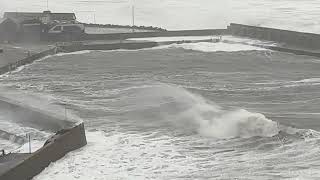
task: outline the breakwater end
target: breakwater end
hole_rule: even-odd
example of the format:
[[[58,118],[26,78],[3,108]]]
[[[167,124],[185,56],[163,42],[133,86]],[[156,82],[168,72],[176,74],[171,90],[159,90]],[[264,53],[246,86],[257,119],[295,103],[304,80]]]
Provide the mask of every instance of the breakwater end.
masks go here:
[[[233,36],[237,36],[261,40],[276,42],[278,44],[275,46],[260,46],[271,50],[295,54],[300,55],[305,55],[309,56],[320,57],[320,34],[309,33],[278,29],[265,27],[261,27],[246,25],[241,24],[231,23],[227,28],[228,33]]]
[[[25,154],[10,154],[0,157],[0,180],[29,180],[38,174],[44,169],[51,163],[63,157],[67,153],[80,148],[87,144],[85,133],[84,124],[82,123],[70,129],[63,129],[59,131],[53,136],[47,140],[43,147],[37,151],[31,154],[23,153]]]

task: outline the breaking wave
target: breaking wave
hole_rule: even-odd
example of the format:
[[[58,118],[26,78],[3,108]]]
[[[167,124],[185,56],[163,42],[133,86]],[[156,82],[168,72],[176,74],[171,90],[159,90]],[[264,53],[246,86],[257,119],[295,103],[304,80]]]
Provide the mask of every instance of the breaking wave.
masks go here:
[[[159,110],[154,110],[157,112],[161,111],[162,120],[168,121],[176,127],[198,132],[200,135],[205,136],[222,139],[241,137],[241,138],[245,138],[257,136],[264,137],[271,137],[278,134],[280,130],[277,123],[265,117],[263,114],[250,112],[246,110],[242,109],[231,110],[223,108],[213,102],[206,100],[202,96],[194,94],[182,88],[169,85],[160,86],[156,86],[146,91],[146,89],[141,90],[141,95],[150,93],[155,107],[156,104],[160,104]],[[165,103],[159,103],[159,102],[168,101]],[[140,98],[138,101],[143,101]],[[143,100],[145,103],[148,100]]]
[[[253,113],[243,109],[235,110],[224,110],[219,106],[206,100],[202,97],[197,95],[192,94],[185,90],[179,88],[188,98],[190,98],[192,103],[188,109],[180,114],[178,118],[181,120],[184,119],[184,120],[192,118],[192,124],[196,125],[198,131],[201,135],[208,136],[216,138],[228,138],[241,137],[246,138],[255,136],[270,137],[278,134],[279,130],[276,122],[268,119],[262,114],[258,113]]]

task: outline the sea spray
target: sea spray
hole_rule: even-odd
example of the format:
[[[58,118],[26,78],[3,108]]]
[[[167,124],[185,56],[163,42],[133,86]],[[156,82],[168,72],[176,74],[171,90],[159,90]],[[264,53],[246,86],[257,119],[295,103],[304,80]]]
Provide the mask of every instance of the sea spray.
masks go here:
[[[270,137],[278,134],[279,130],[277,123],[266,118],[263,114],[250,112],[244,109],[226,110],[213,102],[206,99],[199,95],[190,92],[183,88],[172,85],[163,84],[161,85],[156,85],[152,88],[144,88],[139,94],[143,95],[143,99],[139,99],[142,103],[153,104],[153,111],[160,113],[160,114],[162,120],[168,122],[175,127],[197,132],[201,135],[216,138],[223,138],[221,139],[230,138],[241,137],[245,138],[257,136],[266,137]],[[158,109],[156,109],[156,104],[158,104]],[[162,102],[166,101],[166,103]]]
[[[206,100],[202,97],[198,95],[195,95],[185,90],[186,89],[178,88],[185,96],[185,97],[190,99],[192,103],[186,110],[182,112],[177,116],[177,120],[181,122],[186,120],[197,128],[197,130],[201,135],[206,136],[217,138],[227,138],[242,137],[246,138],[255,136],[270,137],[278,134],[279,130],[277,126],[277,123],[266,118],[263,114],[257,113],[253,113],[243,109],[235,110],[225,110],[214,103]]]

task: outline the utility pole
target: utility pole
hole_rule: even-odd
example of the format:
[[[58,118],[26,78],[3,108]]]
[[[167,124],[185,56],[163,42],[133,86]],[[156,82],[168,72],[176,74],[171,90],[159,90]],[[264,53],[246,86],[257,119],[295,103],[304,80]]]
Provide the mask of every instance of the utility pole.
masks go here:
[[[49,12],[49,0],[47,0],[47,9]]]

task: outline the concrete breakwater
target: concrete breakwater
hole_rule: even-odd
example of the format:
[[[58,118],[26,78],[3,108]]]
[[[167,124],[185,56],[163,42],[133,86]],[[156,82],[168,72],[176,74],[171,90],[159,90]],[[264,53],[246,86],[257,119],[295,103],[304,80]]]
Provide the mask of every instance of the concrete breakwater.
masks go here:
[[[123,40],[131,38],[135,38],[156,37],[164,37],[185,36],[202,36],[223,35],[227,35],[229,30],[225,29],[205,29],[203,30],[189,30],[173,31],[169,31],[149,32],[145,32],[125,33],[103,34],[86,34],[82,36],[80,40]]]
[[[232,23],[227,29],[231,36],[232,35],[246,37],[257,39],[277,42],[279,43],[283,43],[284,45],[293,46],[298,48],[302,48],[312,50],[319,50],[320,48],[320,34],[307,33],[285,30],[263,27],[259,27]]]
[[[138,26],[124,25],[108,24],[100,24],[84,23],[85,27],[90,27],[107,28],[126,28],[132,30],[142,30],[142,31],[144,30],[149,31],[147,30],[152,31],[166,31],[168,30],[159,27],[147,26]]]
[[[146,48],[150,48],[158,46],[158,43],[154,42],[134,42],[124,41],[126,42],[122,42],[104,43],[88,43],[90,44],[82,43],[74,43],[63,45],[59,45],[59,51],[66,52],[72,52],[86,50],[113,50],[122,49],[133,50]]]
[[[125,41],[125,39],[134,38],[161,37],[190,36],[217,36],[230,35],[250,38],[255,39],[271,41],[278,43],[278,46],[263,46],[263,48],[271,49],[271,50],[295,54],[300,55],[305,55],[317,57],[320,57],[320,35],[318,34],[298,32],[271,28],[251,26],[239,24],[232,23],[225,29],[216,29],[194,30],[169,31],[151,32],[122,33],[108,34],[86,34],[82,36],[79,40],[83,41],[92,40],[114,40]],[[124,44],[120,43],[106,44],[102,44],[78,45],[78,48],[74,45],[68,46],[70,47],[64,46],[62,48],[69,52],[77,51],[77,49],[82,50],[104,50],[127,49],[137,49],[157,46],[157,44],[150,42],[136,42],[131,44],[129,43]],[[261,47],[261,45],[255,45]],[[133,45],[130,47],[128,46]]]

